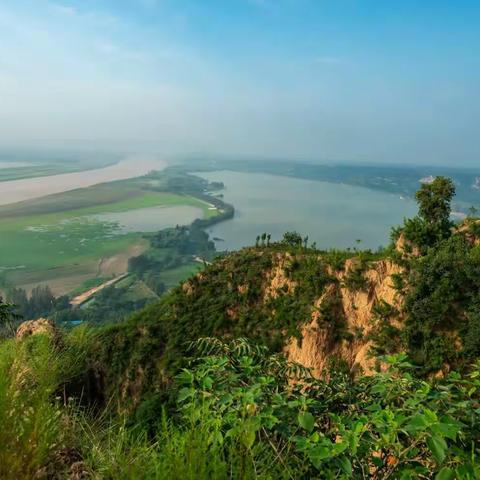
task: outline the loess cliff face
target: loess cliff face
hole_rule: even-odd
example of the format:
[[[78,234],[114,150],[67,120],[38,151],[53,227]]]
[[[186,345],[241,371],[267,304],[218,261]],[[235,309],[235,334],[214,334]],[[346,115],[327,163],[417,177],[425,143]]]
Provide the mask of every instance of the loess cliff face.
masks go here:
[[[360,369],[367,374],[371,373],[376,363],[376,359],[370,353],[372,342],[368,337],[375,325],[375,316],[374,307],[380,303],[385,303],[401,311],[402,297],[393,286],[393,275],[401,274],[401,267],[389,260],[383,260],[372,263],[364,273],[367,288],[359,290],[353,289],[346,286],[344,280],[356,267],[356,260],[347,260],[344,271],[334,273],[338,281],[330,285],[322,296],[315,301],[311,321],[301,327],[301,343],[292,338],[288,340],[284,350],[289,359],[312,369],[315,376],[320,377],[326,372],[329,364],[335,359],[344,361],[351,371]],[[329,302],[333,302],[335,306],[335,314],[345,319],[344,330],[348,334],[338,339],[323,321],[321,310],[323,305]]]
[[[246,325],[257,325],[257,330],[246,327],[249,337],[262,333],[274,337],[281,334],[283,349],[289,359],[312,369],[315,376],[321,377],[333,362],[340,362],[352,371],[372,372],[377,361],[370,353],[372,342],[369,337],[375,325],[375,307],[380,304],[386,304],[400,313],[402,305],[402,297],[393,286],[393,276],[400,274],[403,269],[391,260],[381,260],[364,262],[357,258],[348,258],[340,268],[334,266],[320,254],[307,254],[250,249],[248,253],[248,265],[242,262],[242,252],[233,254],[218,263],[216,269],[208,269],[184,284],[181,290],[196,304],[200,292],[205,291],[205,286],[214,283],[217,295],[223,298],[218,307],[228,321],[223,323],[221,329],[210,334],[228,334],[232,326],[240,323]],[[401,315],[397,315],[393,323],[401,329]],[[264,266],[261,271],[255,272],[257,260]],[[281,324],[287,317],[295,323]]]

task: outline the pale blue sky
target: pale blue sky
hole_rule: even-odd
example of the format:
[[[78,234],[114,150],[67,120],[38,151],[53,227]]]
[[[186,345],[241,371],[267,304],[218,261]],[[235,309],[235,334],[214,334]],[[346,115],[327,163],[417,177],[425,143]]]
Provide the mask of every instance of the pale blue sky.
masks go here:
[[[344,161],[428,163],[454,165],[480,165],[480,2],[463,0],[245,0],[0,0],[0,144],[76,141],[155,148],[166,153],[204,152],[213,154],[250,155]]]

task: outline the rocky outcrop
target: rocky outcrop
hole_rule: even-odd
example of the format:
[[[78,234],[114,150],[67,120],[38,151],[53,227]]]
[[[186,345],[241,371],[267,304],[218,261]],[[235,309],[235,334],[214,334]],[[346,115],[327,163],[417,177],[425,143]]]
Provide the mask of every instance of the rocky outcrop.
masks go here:
[[[320,377],[328,371],[331,362],[339,361],[353,371],[373,372],[378,361],[369,354],[373,344],[370,334],[376,327],[375,307],[379,304],[387,304],[397,311],[402,311],[402,297],[394,287],[393,275],[402,273],[402,267],[389,259],[367,262],[355,257],[346,260],[343,268],[333,267],[321,253],[302,253],[283,251],[250,250],[233,254],[216,264],[216,270],[206,271],[182,284],[182,291],[190,303],[198,302],[203,308],[200,292],[224,292],[215,308],[228,318],[231,326],[254,317],[256,322],[272,323],[271,335],[277,335],[279,315],[296,318],[298,329],[294,337],[285,339],[286,328],[283,332],[284,350],[289,359],[312,369],[315,376]],[[228,322],[213,334],[229,336],[231,332]],[[394,327],[401,328],[401,317],[389,319]],[[417,251],[407,248],[409,255],[418,255]],[[396,248],[401,248],[401,238]],[[317,282],[318,287],[312,286],[312,282]],[[245,260],[250,263],[246,269]],[[296,304],[300,310],[293,310]]]
[[[21,340],[32,335],[45,334],[53,338],[58,338],[58,331],[54,325],[48,319],[42,318],[38,318],[40,319],[26,321],[21,323],[16,332],[16,339]]]
[[[420,248],[414,244],[410,241],[406,239],[404,234],[402,232],[395,243],[395,249],[400,253],[402,257],[406,259],[419,257],[421,255]]]
[[[288,253],[275,255],[273,259],[274,265],[272,269],[266,273],[265,277],[264,300],[267,301],[270,299],[277,298],[280,291],[290,294],[294,292],[297,283],[293,281],[286,275],[286,271],[293,259],[292,255]]]
[[[456,231],[460,234],[462,234],[471,245],[478,246],[480,245],[480,220],[474,220],[468,219],[463,222],[457,226]]]

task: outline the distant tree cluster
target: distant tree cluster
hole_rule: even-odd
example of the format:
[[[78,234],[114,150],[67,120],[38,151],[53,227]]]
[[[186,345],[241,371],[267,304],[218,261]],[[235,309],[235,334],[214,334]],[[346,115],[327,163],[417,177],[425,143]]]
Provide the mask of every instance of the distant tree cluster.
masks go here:
[[[151,240],[151,246],[158,249],[167,248],[172,248],[180,255],[204,255],[215,251],[215,245],[213,241],[209,240],[209,235],[201,228],[196,227],[192,224],[191,226],[177,226],[174,228],[163,229],[153,236]]]
[[[288,231],[284,233],[281,241],[277,243],[280,245],[287,246],[294,248],[308,247],[308,242],[309,238],[308,235],[302,238],[301,234],[295,231]],[[260,247],[271,246],[271,234],[265,232],[256,237],[255,247]],[[315,244],[312,244],[312,248],[315,248]]]
[[[8,291],[7,298],[8,302],[14,305],[19,315],[25,319],[35,319],[40,317],[47,316],[55,309],[60,307],[66,303],[68,304],[68,297],[61,297],[55,298],[49,286],[38,285],[31,291],[30,296],[28,296],[26,290],[21,288],[13,288]]]
[[[16,323],[20,317],[16,311],[15,305],[10,304],[3,301],[2,297],[0,297],[0,338],[3,336],[12,336],[15,330]]]

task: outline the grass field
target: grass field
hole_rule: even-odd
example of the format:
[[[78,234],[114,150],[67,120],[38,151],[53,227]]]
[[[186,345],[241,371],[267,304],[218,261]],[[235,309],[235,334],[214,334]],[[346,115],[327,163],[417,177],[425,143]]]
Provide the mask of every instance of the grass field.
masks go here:
[[[177,286],[179,283],[192,275],[202,269],[202,265],[196,262],[192,262],[191,264],[184,265],[171,269],[161,272],[160,277],[165,284],[168,289]]]
[[[73,211],[75,216],[89,215],[108,212],[119,212],[142,208],[146,208],[158,205],[172,206],[177,205],[189,205],[201,208],[205,216],[213,214],[207,203],[194,197],[164,192],[147,191],[136,187],[131,187],[125,182],[112,182],[91,187],[79,189],[40,198],[35,200],[0,206],[0,221],[9,218],[13,218],[46,215],[60,216],[65,213],[66,218],[71,217]]]
[[[104,275],[106,272],[99,271],[99,265],[105,259],[113,256],[146,242],[142,238],[142,233],[122,233],[117,224],[98,220],[90,217],[96,214],[136,210],[156,206],[174,207],[187,205],[199,208],[204,216],[211,215],[208,204],[191,196],[129,188],[128,183],[114,183],[76,190],[31,201],[0,207],[0,271],[8,281],[18,286],[29,286],[39,282],[55,285],[56,294],[65,293],[92,277]]]

